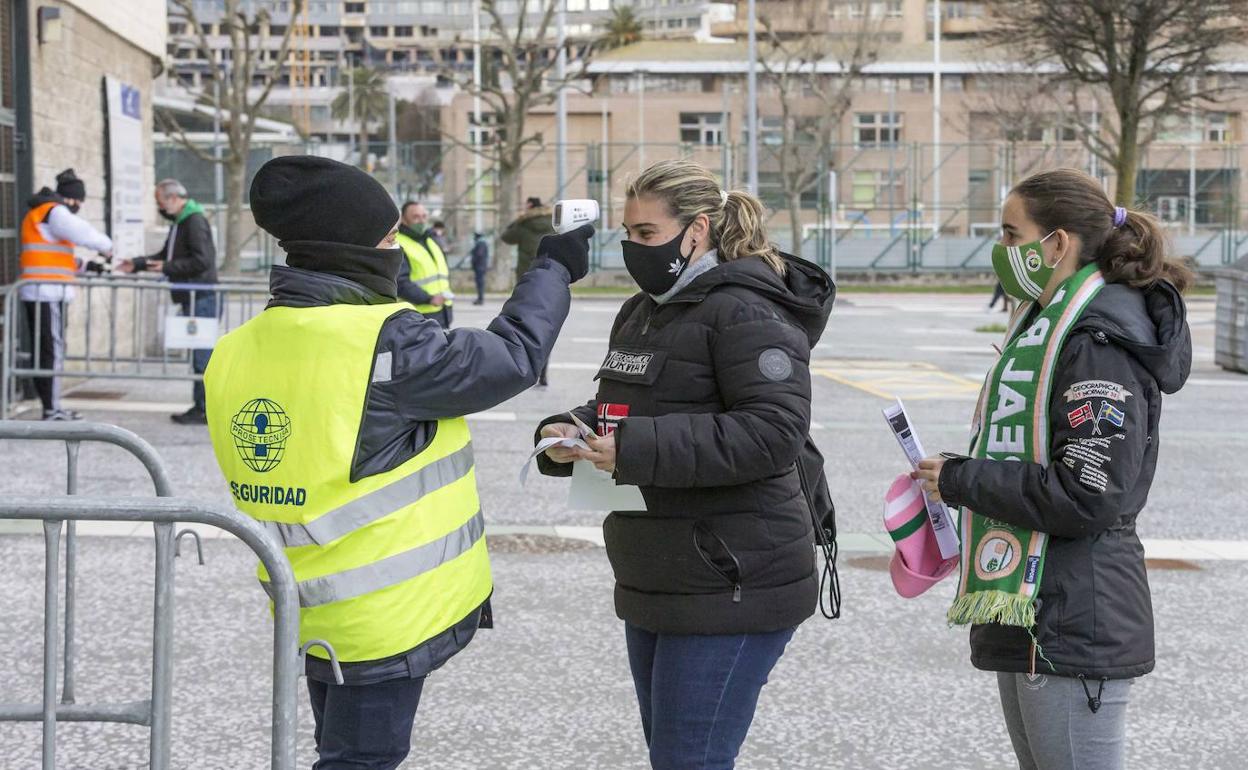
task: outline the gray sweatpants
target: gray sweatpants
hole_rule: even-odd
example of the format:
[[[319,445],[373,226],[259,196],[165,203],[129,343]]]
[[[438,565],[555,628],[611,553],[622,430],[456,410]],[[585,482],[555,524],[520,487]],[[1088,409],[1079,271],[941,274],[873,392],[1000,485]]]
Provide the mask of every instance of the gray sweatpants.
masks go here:
[[[1041,675],[1032,678],[1025,674],[997,673],[998,685],[1007,728],[1021,770],[1120,770],[1124,769],[1126,716],[1130,689],[1134,680],[1107,680],[1100,695],[1101,706],[1095,714],[1090,710],[1083,684],[1076,678]],[[1099,680],[1089,680],[1086,685],[1092,696],[1096,696],[1101,684]]]

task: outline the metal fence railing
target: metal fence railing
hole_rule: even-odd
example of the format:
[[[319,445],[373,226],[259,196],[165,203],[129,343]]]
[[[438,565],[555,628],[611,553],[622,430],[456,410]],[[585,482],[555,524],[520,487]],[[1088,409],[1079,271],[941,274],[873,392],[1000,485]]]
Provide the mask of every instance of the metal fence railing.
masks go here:
[[[78,279],[55,287],[70,290],[72,299],[63,307],[61,337],[66,341],[63,355],[48,362],[40,333],[30,333],[30,345],[23,345],[24,331],[40,329],[46,303],[30,303],[29,312],[23,300],[24,288],[41,285],[23,280],[0,289],[4,304],[2,351],[0,378],[0,417],[7,416],[15,400],[15,384],[19,378],[67,376],[112,379],[200,380],[203,376],[193,370],[193,349],[211,348],[217,337],[257,315],[270,298],[267,283],[251,280],[212,284],[173,284],[147,279],[104,277]]]
[[[781,247],[824,265],[852,271],[987,271],[1003,198],[1014,184],[1034,172],[1063,165],[1084,169],[1111,190],[1115,179],[1107,165],[1076,141],[971,141],[940,144],[882,141],[796,147],[764,133],[759,149],[759,195],[769,209],[768,236]],[[1173,239],[1175,254],[1191,258],[1199,267],[1223,267],[1248,253],[1248,178],[1242,173],[1244,145],[1225,142],[1157,142],[1141,150],[1135,205],[1159,216]],[[708,167],[728,189],[746,187],[746,145],[720,142],[724,135],[708,131],[701,142],[566,143],[566,170],[562,186],[556,182],[556,145],[538,142],[524,149],[513,198],[516,205],[531,195],[547,200],[590,197],[604,203],[604,221],[593,247],[594,269],[623,269],[618,218],[628,181],[646,165],[665,158],[684,157]],[[518,212],[498,210],[499,177],[491,158],[482,159],[480,176],[472,149],[452,142],[370,143],[367,154],[372,172],[398,199],[419,199],[447,226],[448,256],[453,264],[468,252],[478,215],[486,232],[498,233]],[[212,178],[192,154],[175,144],[157,146],[158,175],[179,177],[205,205],[214,206]],[[359,159],[355,144],[290,143],[254,148],[249,169],[277,155],[312,154]],[[280,258],[280,249],[244,213],[245,264],[259,269]],[[798,236],[794,241],[790,200],[797,200]],[[801,183],[785,169],[801,169]]]
[[[42,721],[42,769],[56,768],[56,730],[58,722],[117,722],[150,726],[150,767],[154,770],[170,768],[172,715],[174,580],[173,562],[182,533],[174,534],[177,523],[196,523],[220,528],[240,538],[259,558],[271,581],[274,618],[271,767],[277,770],[294,770],[297,684],[300,658],[306,650],[299,647],[297,587],[292,569],[280,545],[254,520],[231,508],[171,498],[169,478],[156,451],[138,436],[112,425],[0,421],[0,439],[64,441],[68,452],[67,497],[10,496],[0,500],[0,520],[42,520],[45,560],[42,703],[36,705],[0,704],[0,721]],[[80,521],[153,522],[155,535],[155,569],[151,696],[148,700],[120,704],[88,705],[74,703],[75,673],[76,523]],[[147,467],[158,498],[114,498],[77,496],[77,461],[79,444],[84,441],[109,443],[127,450]],[[63,524],[65,533],[66,553],[63,688],[58,703],[57,682],[62,660],[58,650],[59,563]],[[338,674],[336,657],[328,643],[308,642],[326,648]]]

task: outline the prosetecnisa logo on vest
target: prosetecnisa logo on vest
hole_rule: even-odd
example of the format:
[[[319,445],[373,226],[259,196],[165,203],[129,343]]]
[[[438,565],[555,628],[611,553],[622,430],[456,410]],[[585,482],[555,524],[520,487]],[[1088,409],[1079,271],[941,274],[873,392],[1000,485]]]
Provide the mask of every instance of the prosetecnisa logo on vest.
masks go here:
[[[231,420],[231,431],[236,449],[244,463],[255,472],[264,473],[277,468],[284,456],[285,446],[291,432],[291,420],[282,408],[274,401],[262,397],[248,401]]]

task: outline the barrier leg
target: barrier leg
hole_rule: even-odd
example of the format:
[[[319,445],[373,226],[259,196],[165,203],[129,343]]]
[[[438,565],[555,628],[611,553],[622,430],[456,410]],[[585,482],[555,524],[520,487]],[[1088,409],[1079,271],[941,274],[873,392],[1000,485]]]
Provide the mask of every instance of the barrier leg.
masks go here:
[[[42,740],[42,770],[54,770],[56,749],[56,692],[58,660],[58,576],[61,521],[44,521],[45,557],[44,661]]]
[[[155,523],[155,600],[154,609],[150,763],[151,770],[167,770],[170,764],[172,674],[173,584],[174,523]]]
[[[64,670],[61,702],[65,704],[75,703],[76,655],[75,633],[76,615],[76,521],[66,521],[65,546],[66,550],[65,599],[64,660]],[[67,459],[67,494],[76,496],[78,486],[77,463],[80,444],[78,441],[66,441]]]

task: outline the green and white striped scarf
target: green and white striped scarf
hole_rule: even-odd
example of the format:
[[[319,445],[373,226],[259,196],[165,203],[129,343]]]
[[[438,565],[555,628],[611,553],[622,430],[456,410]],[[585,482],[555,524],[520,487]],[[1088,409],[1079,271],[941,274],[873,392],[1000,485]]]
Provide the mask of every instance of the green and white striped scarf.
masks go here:
[[[1049,304],[1026,329],[1022,328],[1036,303],[1022,303],[1011,320],[1005,349],[986,379],[977,407],[970,455],[980,459],[1033,462],[1048,466],[1050,449],[1049,404],[1057,360],[1071,328],[1106,282],[1094,263],[1083,268],[1060,287]],[[959,591],[947,617],[952,625],[997,623],[1030,629],[1035,623],[1035,599],[1043,572],[1048,535],[995,520],[991,511],[974,512],[964,506],[960,516],[961,552]]]

